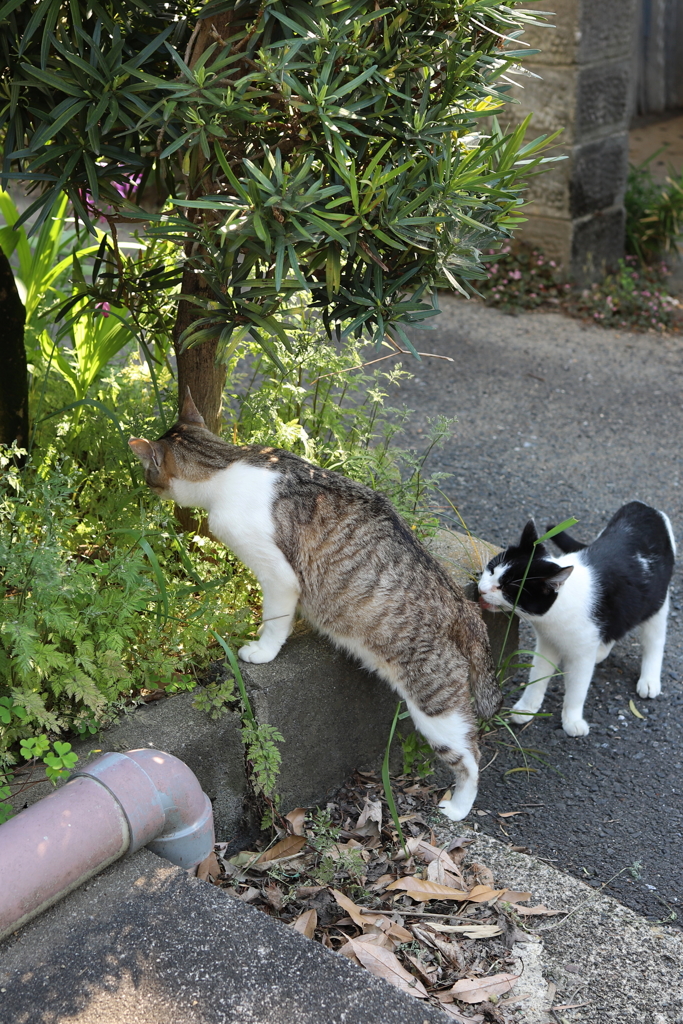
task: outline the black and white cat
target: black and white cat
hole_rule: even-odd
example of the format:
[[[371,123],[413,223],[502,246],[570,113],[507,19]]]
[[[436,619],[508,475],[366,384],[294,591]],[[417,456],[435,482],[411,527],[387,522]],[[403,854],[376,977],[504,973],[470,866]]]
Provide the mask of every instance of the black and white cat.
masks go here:
[[[518,546],[511,546],[491,560],[481,577],[479,588],[481,606],[492,611],[511,611],[517,599],[516,613],[531,624],[538,640],[530,671],[529,682],[513,709],[512,722],[523,723],[540,710],[549,680],[560,668],[564,675],[565,692],[562,716],[563,729],[569,736],[585,736],[590,729],[583,717],[583,708],[595,665],[608,656],[614,643],[636,627],[640,627],[643,652],[637,691],[640,697],[657,697],[661,691],[661,671],[666,634],[670,584],[676,548],[671,524],[666,514],[636,500],[621,507],[594,542],[585,546],[562,532],[552,539],[564,554],[554,559],[543,544],[536,544],[538,534],[533,519],[526,524]],[[520,596],[518,591],[531,557],[531,564]]]

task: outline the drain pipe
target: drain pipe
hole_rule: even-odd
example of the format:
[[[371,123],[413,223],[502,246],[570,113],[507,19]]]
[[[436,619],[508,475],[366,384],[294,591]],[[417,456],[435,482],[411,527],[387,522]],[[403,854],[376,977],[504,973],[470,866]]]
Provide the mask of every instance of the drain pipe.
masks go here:
[[[125,753],[106,753],[72,775],[67,784],[0,826],[0,939],[4,938],[117,859],[144,847],[185,869],[195,868],[214,848],[212,805],[191,770],[180,759],[156,749],[140,749]]]

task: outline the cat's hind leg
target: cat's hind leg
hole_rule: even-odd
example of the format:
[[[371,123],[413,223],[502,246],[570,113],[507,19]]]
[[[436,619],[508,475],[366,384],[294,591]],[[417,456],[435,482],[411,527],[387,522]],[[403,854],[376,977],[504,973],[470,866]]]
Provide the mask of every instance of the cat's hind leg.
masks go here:
[[[669,598],[668,594],[660,610],[643,623],[640,628],[643,651],[640,676],[637,686],[637,692],[640,697],[654,698],[661,693],[661,671],[666,638]]]
[[[274,544],[269,559],[263,559],[259,566],[252,565],[262,589],[263,597],[262,623],[259,629],[259,639],[245,644],[238,652],[238,656],[244,661],[252,663],[265,663],[274,659],[289,635],[299,598],[300,588],[296,575],[280,550]]]
[[[417,730],[425,737],[442,760],[454,770],[455,776],[450,799],[439,804],[440,811],[452,821],[459,821],[465,818],[471,809],[477,794],[479,753],[477,741],[477,726],[470,709],[452,710],[439,715],[428,715],[417,707],[414,702],[406,698],[406,703]]]
[[[512,709],[511,721],[516,724],[525,724],[540,710],[551,677],[557,673],[559,657],[555,650],[538,638],[536,650],[533,656],[528,683]]]
[[[595,663],[598,664],[605,660],[610,653],[614,645],[614,641],[600,643],[596,657]]]

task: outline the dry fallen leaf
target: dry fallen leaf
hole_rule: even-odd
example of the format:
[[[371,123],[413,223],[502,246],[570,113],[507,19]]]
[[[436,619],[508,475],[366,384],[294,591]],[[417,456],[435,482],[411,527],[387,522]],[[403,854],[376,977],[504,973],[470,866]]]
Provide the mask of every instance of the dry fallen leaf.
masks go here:
[[[314,908],[303,913],[293,921],[291,925],[293,929],[299,932],[309,939],[313,939],[317,925],[317,913]]]
[[[306,844],[307,841],[305,836],[298,835],[286,836],[286,837],[267,850],[258,857],[256,864],[260,865],[287,857],[296,856]]]
[[[644,720],[644,715],[639,712],[635,705],[632,699],[629,702],[629,707],[633,715],[639,719]]]
[[[449,991],[454,997],[461,1001],[469,1003],[476,1003],[486,1001],[493,995],[500,995],[509,991],[520,976],[511,974],[501,974],[478,979],[460,979]]]
[[[531,893],[507,890],[503,898],[504,903],[516,904],[520,902],[524,902],[531,899]]]
[[[379,836],[382,822],[382,806],[380,801],[372,801],[366,795],[363,809],[353,830],[356,834],[371,836]]]
[[[338,904],[348,913],[351,918],[359,927],[363,927],[364,921],[362,910],[348,897],[336,889],[330,888],[329,891],[333,896]]]
[[[306,813],[306,808],[296,808],[288,813],[284,818],[289,822],[293,835],[300,836],[304,835],[304,825]]]
[[[458,889],[410,876],[406,876],[386,886],[387,890],[406,890],[406,894],[415,900],[423,902],[433,899],[462,901],[469,899],[469,893]]]
[[[482,924],[446,925],[436,922],[430,922],[429,927],[440,932],[461,934],[467,938],[476,939],[488,938],[503,934],[503,930],[499,925]]]
[[[216,879],[221,873],[221,869],[214,851],[212,851],[207,858],[198,865],[197,872],[197,878],[201,880],[207,880],[210,878]]]
[[[351,945],[351,950],[366,969],[375,976],[383,978],[404,992],[419,998],[427,998],[427,992],[422,983],[405,969],[395,955],[387,950],[356,939],[350,939],[347,945]]]
[[[498,816],[502,818],[506,818],[514,816],[521,814],[526,813],[525,811],[510,811],[508,812],[498,812]]]
[[[249,902],[255,898],[261,895],[260,891],[257,887],[249,886],[246,890],[238,894],[237,898],[245,902]]]

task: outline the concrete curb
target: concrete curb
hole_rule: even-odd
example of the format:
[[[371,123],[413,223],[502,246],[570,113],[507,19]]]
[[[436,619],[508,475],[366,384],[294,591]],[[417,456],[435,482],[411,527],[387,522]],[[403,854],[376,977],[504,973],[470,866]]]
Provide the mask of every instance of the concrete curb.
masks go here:
[[[0,1018],[27,1024],[179,1024],[381,1024],[438,1024],[447,1019],[441,1010],[410,997],[253,908],[143,850],[115,864],[0,945]],[[478,833],[469,854],[492,868],[497,883],[528,890],[550,907],[575,911],[570,917],[544,919],[539,928],[540,939],[514,946],[522,977],[511,996],[527,996],[514,1015],[519,1024],[679,1024],[683,1021],[683,934],[651,925],[619,903],[532,857],[513,852],[499,841]],[[550,1012],[550,981],[556,986],[554,1004],[588,1003],[572,1010]],[[455,833],[443,828],[441,839]]]
[[[510,850],[508,845],[477,831],[475,843],[469,849],[470,860],[480,859],[493,871],[496,885],[532,892],[533,904],[544,903],[549,909],[570,911],[570,916],[529,919],[539,938],[534,942],[514,945],[523,975],[515,991],[530,997],[522,1003],[525,1024],[559,1024],[563,1019],[574,1024],[683,1024],[683,931],[668,926],[654,925],[600,890],[594,889],[534,857]],[[575,1009],[550,1014],[551,1004],[588,1004]],[[457,832],[457,825],[439,830],[441,841]]]

